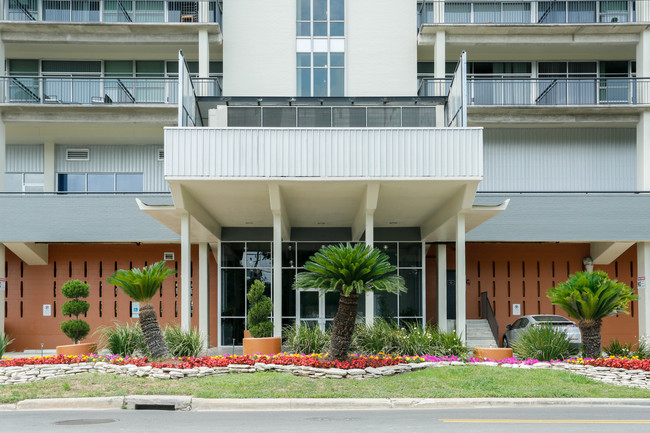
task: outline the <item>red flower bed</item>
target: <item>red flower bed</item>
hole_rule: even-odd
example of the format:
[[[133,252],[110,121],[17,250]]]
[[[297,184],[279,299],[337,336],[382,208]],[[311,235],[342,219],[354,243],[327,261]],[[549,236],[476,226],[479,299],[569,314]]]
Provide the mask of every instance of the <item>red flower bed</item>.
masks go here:
[[[650,371],[650,359],[624,358],[609,357],[611,358],[583,359],[582,362],[585,365],[599,366],[615,368],[622,368],[632,370],[637,370],[635,369]]]
[[[92,355],[75,357],[62,355],[56,356],[8,359],[0,359],[0,367],[11,367],[29,365],[46,365],[75,364],[85,362],[105,362],[118,365],[151,366],[155,368],[170,368],[187,369],[199,367],[226,367],[231,364],[242,364],[253,365],[257,363],[304,366],[319,368],[364,369],[368,367],[378,367],[389,366],[421,359],[417,357],[394,357],[389,355],[371,356],[352,356],[349,360],[344,362],[334,361],[330,362],[324,360],[322,355],[300,355],[284,353],[272,356],[259,355],[247,356],[228,355],[211,357],[207,356],[197,358],[189,357],[175,359],[168,362],[150,362],[146,357],[138,358],[124,358],[117,356],[106,356]]]

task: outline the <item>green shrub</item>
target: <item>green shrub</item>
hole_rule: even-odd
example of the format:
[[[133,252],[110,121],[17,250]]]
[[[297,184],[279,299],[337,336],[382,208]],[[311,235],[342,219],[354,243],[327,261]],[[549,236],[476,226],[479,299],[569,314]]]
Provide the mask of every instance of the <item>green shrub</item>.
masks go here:
[[[247,318],[247,323],[248,329],[252,337],[256,338],[269,337],[273,336],[273,322],[269,319],[273,308],[271,300],[268,296],[264,295],[265,287],[264,283],[259,280],[255,280],[251,286],[247,295],[249,306]]]
[[[165,328],[163,333],[165,342],[169,349],[170,355],[174,357],[196,357],[200,355],[204,347],[204,339],[200,333],[196,328],[193,328],[189,331],[183,331],[179,325],[167,325]]]
[[[8,334],[2,333],[0,333],[0,358],[3,356],[7,348],[14,340],[10,338]]]
[[[330,343],[331,335],[329,331],[323,332],[319,326],[302,323],[298,326],[292,325],[285,326],[283,330],[283,342],[286,351],[296,353],[312,354],[313,353],[325,353],[328,349]]]
[[[649,359],[650,357],[650,347],[647,342],[647,338],[643,337],[638,341],[637,347],[631,354],[632,356],[636,356],[641,359]]]
[[[560,360],[572,357],[577,354],[577,349],[573,348],[569,337],[563,330],[555,328],[548,323],[543,325],[529,327],[520,334],[518,340],[512,344],[513,353],[516,358],[520,360],[531,358],[543,361]]]
[[[88,335],[91,327],[84,321],[79,319],[79,315],[84,314],[89,310],[89,304],[80,298],[86,298],[89,294],[89,285],[78,280],[70,280],[63,285],[61,291],[64,296],[71,300],[64,303],[61,308],[63,316],[74,316],[74,319],[61,323],[61,329],[65,335],[72,339],[75,344]]]
[[[608,346],[604,346],[603,349],[609,356],[624,357],[630,357],[634,351],[634,344],[628,343],[624,343],[620,342],[617,338],[613,338]]]
[[[399,343],[399,329],[395,323],[387,321],[383,319],[376,319],[372,325],[368,325],[364,323],[356,326],[351,345],[351,351],[360,354],[367,354],[365,355],[384,353],[390,354],[398,351]]]
[[[149,357],[149,351],[147,346],[141,329],[137,324],[133,325],[127,322],[123,324],[116,323],[111,327],[99,328],[100,340],[100,347],[106,347],[113,354],[125,356],[132,356],[138,353]]]
[[[358,325],[353,338],[353,350],[358,354],[371,355],[381,353],[412,356],[429,354],[436,357],[449,356],[454,356],[462,357],[466,356],[469,350],[454,332],[442,332],[436,327],[428,324],[423,328],[418,321],[407,323],[401,328],[395,323],[378,318],[372,326]]]

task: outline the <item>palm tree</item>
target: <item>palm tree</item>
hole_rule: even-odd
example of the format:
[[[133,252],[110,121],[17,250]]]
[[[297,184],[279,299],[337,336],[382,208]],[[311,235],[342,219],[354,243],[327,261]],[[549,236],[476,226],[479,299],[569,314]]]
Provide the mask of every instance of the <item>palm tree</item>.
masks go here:
[[[145,341],[153,358],[165,358],[169,357],[169,351],[166,345],[159,325],[154,307],[149,302],[153,296],[157,293],[163,282],[169,276],[176,273],[176,271],[168,268],[163,260],[142,269],[122,270],[116,271],[112,276],[107,279],[107,283],[114,285],[120,288],[133,300],[145,304],[140,307],[139,316],[139,323],[142,330]]]
[[[547,291],[547,295],[552,303],[559,306],[571,317],[578,320],[578,325],[581,331],[584,350],[583,357],[598,358],[601,354],[601,327],[603,318],[627,312],[630,302],[638,298],[630,287],[615,280],[611,280],[604,271],[585,272],[576,273],[570,276],[568,280]]]
[[[307,272],[298,273],[294,283],[294,289],[317,288],[325,292],[340,292],[340,298],[337,313],[333,321],[333,328],[328,359],[343,361],[347,359],[356,320],[358,299],[360,294],[371,291],[386,291],[397,294],[402,291],[406,291],[403,278],[395,274],[396,267],[390,264],[388,256],[379,250],[364,244],[359,244],[355,246],[339,244],[324,247],[305,263],[304,268]]]

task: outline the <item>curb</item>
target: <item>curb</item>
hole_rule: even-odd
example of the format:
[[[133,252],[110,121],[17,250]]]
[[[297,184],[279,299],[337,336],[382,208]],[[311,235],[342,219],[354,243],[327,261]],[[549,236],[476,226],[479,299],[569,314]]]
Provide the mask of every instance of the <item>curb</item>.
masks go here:
[[[147,409],[197,411],[261,411],[318,410],[366,410],[411,409],[474,408],[540,406],[580,406],[584,407],[605,406],[633,406],[650,407],[650,399],[586,398],[582,399],[548,398],[460,398],[438,399],[406,398],[384,399],[306,398],[300,399],[213,399],[193,398],[189,396],[154,395],[131,395],[122,397],[59,398],[24,400],[15,404],[0,404],[0,411],[23,410],[113,410],[125,408],[130,410]]]

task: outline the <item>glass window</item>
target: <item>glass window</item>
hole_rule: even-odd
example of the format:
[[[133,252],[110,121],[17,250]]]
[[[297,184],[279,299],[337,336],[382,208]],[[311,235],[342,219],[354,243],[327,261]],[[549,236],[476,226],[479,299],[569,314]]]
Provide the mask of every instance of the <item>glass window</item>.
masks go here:
[[[8,192],[23,192],[23,173],[5,173],[5,190]]]
[[[324,37],[328,36],[328,27],[327,22],[314,22],[313,24],[313,28],[314,36],[317,37]]]
[[[107,76],[132,76],[133,72],[133,61],[110,61],[108,60],[104,62],[105,74]]]
[[[313,20],[328,20],[327,13],[327,6],[328,0],[313,0]]]
[[[344,54],[342,53],[331,53],[330,56],[330,65],[333,67],[343,67],[344,65]]]
[[[115,183],[117,192],[139,192],[143,191],[143,174],[127,174],[117,173],[116,176],[116,181]]]
[[[344,36],[344,23],[340,22],[336,22],[334,23],[330,23],[330,36],[336,36],[340,37]]]
[[[298,0],[297,9],[297,20],[311,20],[311,0]]]
[[[58,191],[67,192],[82,192],[86,191],[86,174],[67,174],[59,173],[58,176]]]
[[[115,190],[115,179],[113,174],[88,174],[88,191],[95,192],[111,192]]]
[[[332,68],[330,71],[330,96],[335,97],[340,97],[344,96],[344,68]]]
[[[327,67],[328,63],[327,57],[328,57],[327,53],[314,53],[313,56],[313,63],[314,67]]]
[[[311,69],[306,68],[302,69],[299,68],[297,71],[297,96],[311,96]]]
[[[311,23],[309,22],[298,22],[297,25],[296,29],[296,33],[298,37],[304,36],[307,37],[311,36]]]
[[[330,0],[330,20],[340,20],[340,21],[344,20],[344,0]]]
[[[222,254],[221,265],[223,267],[240,267],[244,266],[245,260],[245,243],[241,242],[236,243],[228,242],[223,242],[222,247],[221,256]]]
[[[271,243],[267,242],[248,242],[246,251],[247,267],[268,267],[268,268],[272,267],[271,252]]]
[[[325,67],[321,69],[314,69],[314,87],[313,96],[318,97],[328,97],[328,71]]]

